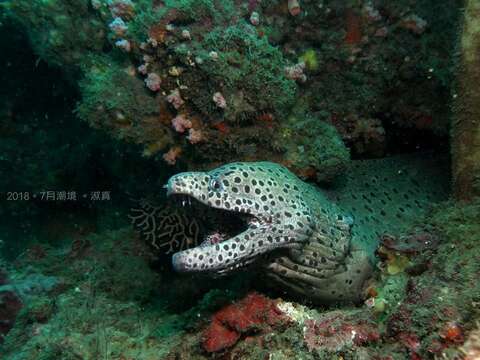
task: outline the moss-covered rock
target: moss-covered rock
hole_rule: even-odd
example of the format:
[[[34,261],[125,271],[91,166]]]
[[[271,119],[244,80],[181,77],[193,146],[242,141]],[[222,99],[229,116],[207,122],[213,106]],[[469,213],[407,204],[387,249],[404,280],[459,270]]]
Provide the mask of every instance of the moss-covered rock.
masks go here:
[[[320,182],[330,182],[338,175],[342,173],[350,159],[350,155],[337,130],[331,125],[311,115],[307,114],[302,117],[296,116],[291,116],[286,122],[277,135],[276,141],[282,144],[286,148],[285,159],[286,165],[292,168],[296,173],[305,178],[310,178]]]
[[[90,53],[101,52],[106,43],[106,30],[103,22],[92,8],[89,0],[74,0],[70,1],[54,0],[37,1],[21,0],[8,2],[6,6],[15,19],[21,23],[29,36],[31,44],[37,54],[47,62],[55,65],[72,67],[77,70],[86,54]]]
[[[77,112],[80,118],[86,121],[93,127],[103,129],[114,135],[118,139],[122,139],[143,145],[147,153],[154,147],[157,151],[164,148],[172,142],[172,136],[169,122],[162,123],[161,118],[167,111],[162,115],[161,102],[153,95],[149,91],[142,80],[132,74],[128,64],[123,66],[115,61],[104,57],[92,57],[85,66],[85,78],[79,83],[82,96],[82,101],[78,104]]]
[[[178,53],[183,54],[191,53],[200,61],[199,68],[205,75],[208,80],[206,89],[192,89],[188,92],[193,102],[201,112],[206,114],[215,113],[215,104],[211,99],[216,91],[222,93],[226,100],[225,117],[230,123],[241,120],[256,113],[271,111],[281,116],[292,106],[296,92],[296,84],[285,77],[284,72],[286,62],[279,49],[269,44],[265,37],[260,37],[254,27],[245,23],[240,23],[225,28],[219,27],[208,33],[202,41],[193,44],[192,47],[182,46],[176,49]],[[213,51],[216,55],[212,56]]]

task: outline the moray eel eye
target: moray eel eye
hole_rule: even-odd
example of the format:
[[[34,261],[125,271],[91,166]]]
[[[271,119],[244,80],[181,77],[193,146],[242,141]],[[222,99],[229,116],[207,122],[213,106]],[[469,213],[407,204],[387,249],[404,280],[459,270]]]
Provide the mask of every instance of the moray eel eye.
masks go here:
[[[209,184],[209,188],[212,190],[217,191],[221,190],[222,186],[221,182],[217,179],[216,178],[212,178]]]

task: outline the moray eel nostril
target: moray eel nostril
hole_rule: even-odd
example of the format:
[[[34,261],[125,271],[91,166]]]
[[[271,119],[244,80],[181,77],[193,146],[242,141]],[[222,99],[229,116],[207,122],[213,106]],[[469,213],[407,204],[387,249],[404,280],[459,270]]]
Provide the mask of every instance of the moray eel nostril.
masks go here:
[[[437,185],[432,186],[431,180],[440,176],[419,176],[416,171],[410,171],[415,165],[410,158],[393,164],[386,161],[355,162],[343,180],[344,185],[335,191],[323,190],[302,181],[282,165],[269,162],[235,163],[225,165],[208,172],[188,172],[175,175],[168,181],[167,192],[169,196],[183,196],[198,202],[211,209],[218,209],[227,214],[227,223],[233,221],[242,222],[244,226],[239,233],[217,231],[209,236],[198,246],[178,252],[173,256],[172,265],[177,272],[203,272],[217,274],[225,274],[257,261],[268,277],[289,290],[318,302],[357,301],[361,299],[364,283],[372,273],[375,261],[374,254],[379,235],[384,232],[403,229],[414,221],[434,198],[433,193],[442,194]],[[267,262],[263,261],[265,254],[269,254]],[[422,162],[420,169],[427,169]],[[377,168],[373,169],[371,164],[376,164]]]

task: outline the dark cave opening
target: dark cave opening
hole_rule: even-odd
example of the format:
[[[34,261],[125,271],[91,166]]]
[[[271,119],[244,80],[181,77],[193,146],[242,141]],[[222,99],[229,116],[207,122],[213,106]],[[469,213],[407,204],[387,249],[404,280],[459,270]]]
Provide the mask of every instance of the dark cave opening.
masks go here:
[[[101,131],[93,129],[87,124],[77,118],[74,111],[80,95],[74,83],[66,78],[61,68],[50,65],[35,55],[26,35],[19,25],[7,18],[0,23],[0,32],[10,36],[0,36],[0,81],[2,85],[0,89],[0,173],[7,174],[0,179],[0,192],[1,200],[0,213],[4,244],[3,251],[5,256],[14,257],[31,244],[39,241],[55,243],[71,236],[97,230],[100,225],[117,227],[128,223],[127,213],[131,204],[130,198],[140,198],[156,187],[160,188],[169,175],[160,159],[147,160],[138,156],[140,151],[137,146],[120,144]],[[96,200],[99,194],[109,200]],[[68,193],[70,200],[64,200]]]

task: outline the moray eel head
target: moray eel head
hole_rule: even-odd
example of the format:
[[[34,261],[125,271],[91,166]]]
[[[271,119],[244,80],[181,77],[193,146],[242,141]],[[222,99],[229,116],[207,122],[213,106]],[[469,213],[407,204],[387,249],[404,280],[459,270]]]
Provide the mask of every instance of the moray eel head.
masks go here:
[[[298,246],[307,240],[313,231],[312,216],[307,204],[303,202],[298,178],[281,165],[268,162],[253,162],[251,163],[232,163],[207,172],[190,172],[180,173],[170,178],[166,186],[168,196],[182,196],[188,199],[199,202],[208,207],[222,210],[230,216],[242,218],[246,226],[245,230],[227,239],[220,237],[208,236],[199,246],[176,253],[172,259],[174,270],[181,272],[211,272],[220,274],[232,271],[253,262],[261,255],[279,248],[290,248]]]

